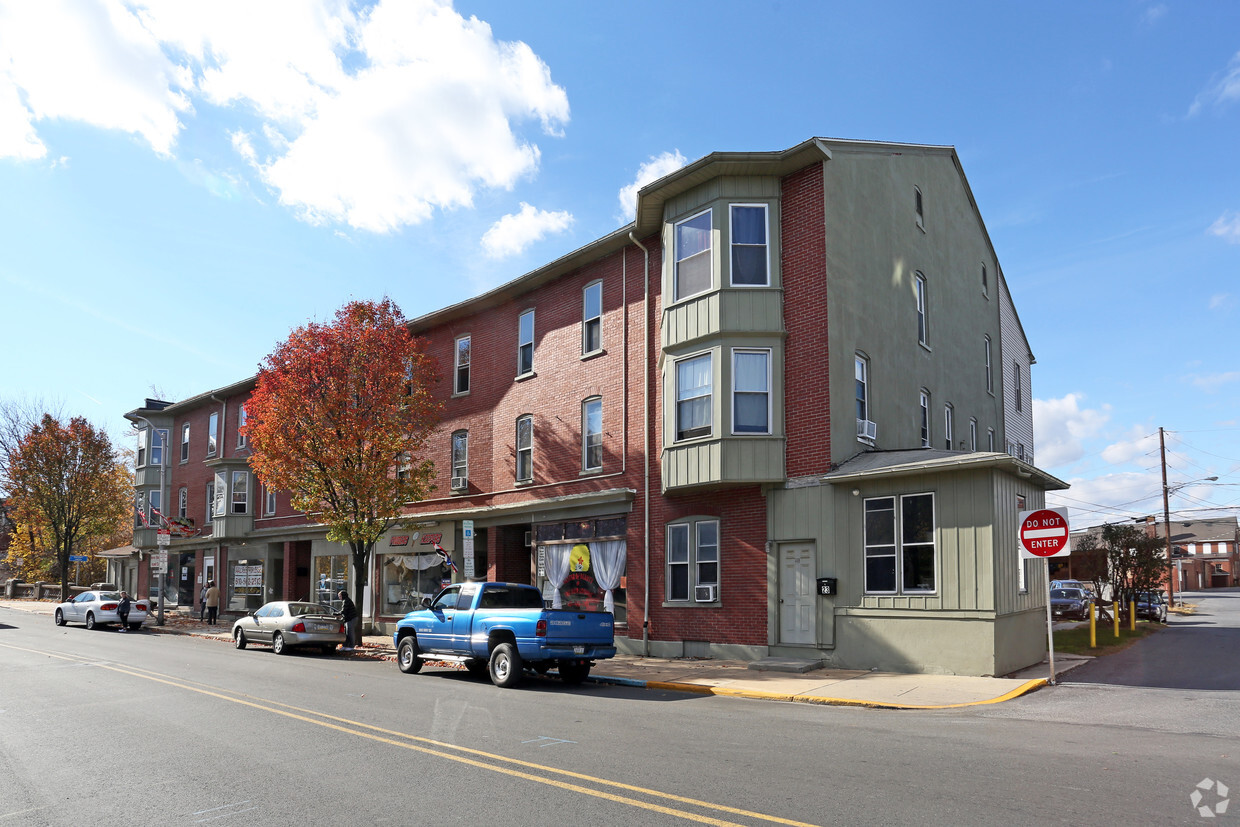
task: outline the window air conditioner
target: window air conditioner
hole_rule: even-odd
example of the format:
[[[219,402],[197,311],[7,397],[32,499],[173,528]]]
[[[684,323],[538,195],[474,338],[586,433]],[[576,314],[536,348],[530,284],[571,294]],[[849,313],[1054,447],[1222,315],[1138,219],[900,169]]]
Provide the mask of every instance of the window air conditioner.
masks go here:
[[[468,478],[463,476],[458,477],[454,475],[451,479],[451,486],[452,490],[465,490],[468,486]]]
[[[695,598],[696,602],[703,602],[705,603],[718,601],[718,585],[700,585],[695,587]]]
[[[864,439],[872,442],[876,440],[876,435],[877,427],[875,422],[867,420],[856,419],[857,431],[857,438]]]

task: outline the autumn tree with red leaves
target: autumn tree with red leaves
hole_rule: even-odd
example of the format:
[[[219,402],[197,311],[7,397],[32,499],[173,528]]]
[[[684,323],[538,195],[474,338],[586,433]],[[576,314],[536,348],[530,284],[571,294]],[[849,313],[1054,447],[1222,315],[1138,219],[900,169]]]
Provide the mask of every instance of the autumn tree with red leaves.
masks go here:
[[[254,452],[249,462],[266,487],[291,491],[293,507],[314,516],[328,528],[327,539],[349,545],[352,552],[354,604],[361,610],[370,554],[381,535],[400,520],[406,505],[424,499],[432,489],[433,464],[421,455],[442,407],[430,394],[436,375],[435,362],[424,353],[424,340],[412,335],[400,310],[387,298],[380,302],[352,301],[339,310],[332,324],[310,323],[293,331],[261,365],[254,391],[246,405],[247,418],[243,431]]]

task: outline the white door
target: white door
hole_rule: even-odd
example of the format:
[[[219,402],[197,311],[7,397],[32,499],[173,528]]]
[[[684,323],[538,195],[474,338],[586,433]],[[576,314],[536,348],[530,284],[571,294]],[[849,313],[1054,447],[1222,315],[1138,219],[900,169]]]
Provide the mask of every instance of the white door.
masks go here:
[[[781,644],[816,644],[815,632],[816,614],[815,559],[813,544],[781,544],[780,549],[780,608]]]

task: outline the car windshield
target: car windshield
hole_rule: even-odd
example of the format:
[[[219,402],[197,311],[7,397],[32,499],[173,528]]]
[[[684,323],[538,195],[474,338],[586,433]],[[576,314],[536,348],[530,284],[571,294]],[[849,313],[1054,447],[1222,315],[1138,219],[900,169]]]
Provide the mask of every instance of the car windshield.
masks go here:
[[[320,615],[331,615],[331,610],[317,604],[305,603],[289,603],[289,613],[293,616]]]
[[[1051,599],[1082,599],[1083,593],[1078,589],[1055,589],[1051,591]]]

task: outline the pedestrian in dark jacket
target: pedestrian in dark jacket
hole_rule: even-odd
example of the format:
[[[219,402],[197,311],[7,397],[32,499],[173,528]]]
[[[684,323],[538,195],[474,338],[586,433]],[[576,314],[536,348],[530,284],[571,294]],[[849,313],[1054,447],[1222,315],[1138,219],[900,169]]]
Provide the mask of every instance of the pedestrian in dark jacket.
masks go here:
[[[116,610],[120,625],[119,632],[128,632],[128,619],[131,609],[131,600],[127,592],[122,591],[118,605]]]
[[[355,605],[343,589],[337,595],[343,601],[340,613],[346,629],[346,641],[341,651],[353,651],[358,640],[357,632],[358,620],[358,615]]]

